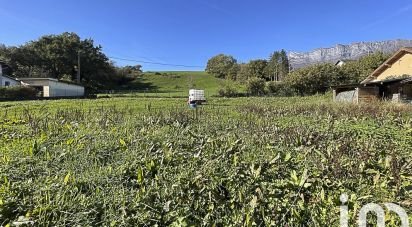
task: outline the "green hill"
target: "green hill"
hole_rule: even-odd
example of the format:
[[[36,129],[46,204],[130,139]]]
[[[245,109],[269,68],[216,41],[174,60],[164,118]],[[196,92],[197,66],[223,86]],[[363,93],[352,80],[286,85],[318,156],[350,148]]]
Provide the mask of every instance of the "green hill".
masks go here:
[[[143,91],[147,93],[155,93],[167,95],[181,95],[186,96],[188,90],[192,88],[205,90],[207,96],[209,96],[217,94],[219,87],[223,80],[217,78],[205,72],[197,71],[170,71],[166,72],[145,72],[142,76],[131,83],[124,89]]]

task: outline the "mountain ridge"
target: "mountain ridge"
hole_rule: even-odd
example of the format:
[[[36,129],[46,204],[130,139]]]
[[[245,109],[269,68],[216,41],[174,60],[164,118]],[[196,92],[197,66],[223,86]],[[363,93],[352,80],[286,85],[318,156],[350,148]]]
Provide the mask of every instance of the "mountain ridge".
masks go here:
[[[356,60],[365,55],[378,52],[391,53],[396,51],[403,47],[412,47],[412,40],[404,39],[396,39],[394,40],[377,41],[367,42],[364,41],[360,42],[356,42],[349,44],[337,44],[332,47],[321,48],[317,48],[307,52],[300,52],[292,51],[288,52],[288,57],[292,68],[296,69],[316,64],[323,63],[334,63],[340,60]]]

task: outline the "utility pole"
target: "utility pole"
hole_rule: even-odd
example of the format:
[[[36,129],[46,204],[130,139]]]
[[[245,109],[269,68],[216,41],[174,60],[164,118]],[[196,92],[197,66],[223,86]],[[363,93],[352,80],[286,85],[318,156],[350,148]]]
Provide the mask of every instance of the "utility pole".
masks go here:
[[[78,52],[78,59],[77,74],[77,83],[80,84],[81,80],[81,68],[80,53],[80,49]]]

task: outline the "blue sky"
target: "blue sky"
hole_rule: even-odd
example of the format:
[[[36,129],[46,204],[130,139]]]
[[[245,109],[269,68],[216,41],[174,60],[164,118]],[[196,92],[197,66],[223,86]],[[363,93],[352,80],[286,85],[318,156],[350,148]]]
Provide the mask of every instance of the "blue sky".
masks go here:
[[[338,43],[345,44],[360,41],[375,41],[400,38],[412,39],[412,0],[342,0],[338,1],[326,0],[299,1],[295,0],[284,1],[266,0],[109,0],[67,0],[63,1],[51,0],[0,0],[0,21],[1,25],[0,42],[9,45],[18,45],[46,34],[56,34],[68,31],[77,33],[83,38],[93,38],[97,44],[101,44],[108,56],[146,61],[199,66],[204,66],[210,57],[220,53],[234,55],[241,63],[256,58],[267,58],[271,52],[282,48],[291,51],[307,51],[315,48],[332,46]],[[200,70],[203,68],[188,68],[143,64],[144,70]],[[117,60],[117,64],[122,65],[135,63]]]

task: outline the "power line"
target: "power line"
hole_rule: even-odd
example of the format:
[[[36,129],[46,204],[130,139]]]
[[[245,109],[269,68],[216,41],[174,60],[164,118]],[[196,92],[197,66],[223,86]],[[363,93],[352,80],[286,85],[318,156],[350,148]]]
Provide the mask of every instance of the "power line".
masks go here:
[[[164,63],[149,61],[145,61],[130,59],[121,58],[117,57],[109,57],[110,59],[114,59],[119,60],[133,62],[149,64],[159,65],[168,66],[184,67],[189,68],[206,68],[203,66],[196,66],[190,65],[172,64]]]

